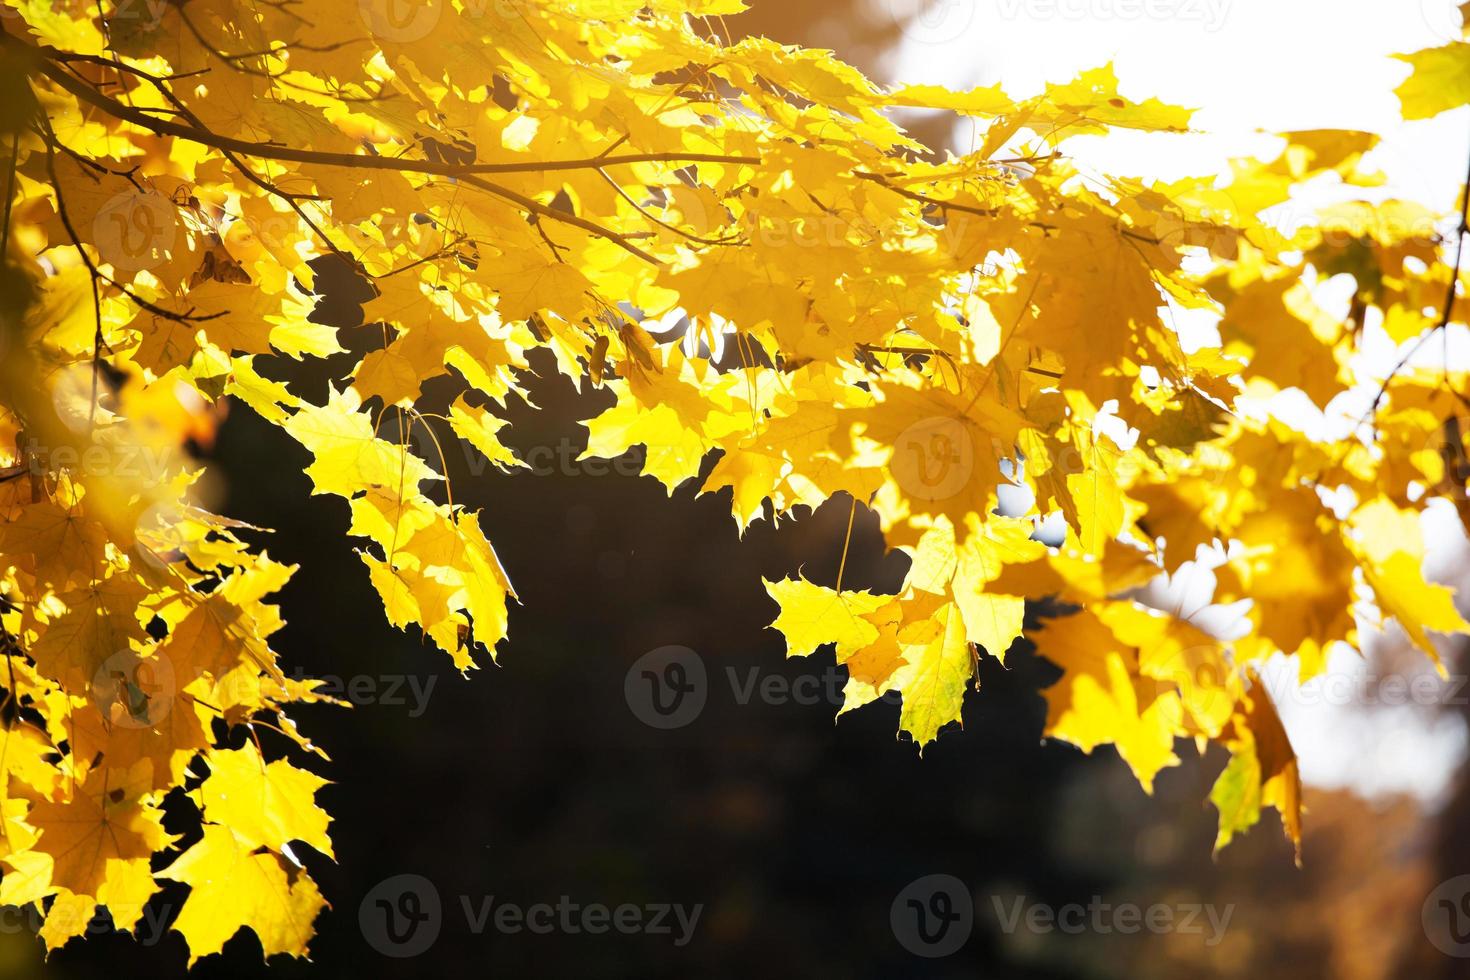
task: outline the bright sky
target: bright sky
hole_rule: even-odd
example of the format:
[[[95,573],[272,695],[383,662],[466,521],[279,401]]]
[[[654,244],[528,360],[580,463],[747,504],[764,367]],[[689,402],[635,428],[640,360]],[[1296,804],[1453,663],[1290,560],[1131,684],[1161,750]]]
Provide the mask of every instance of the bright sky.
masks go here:
[[[868,0],[907,28],[888,72],[890,82],[942,84],[956,89],[999,83],[1014,97],[1035,94],[1049,81],[1067,81],[1082,70],[1113,61],[1123,95],[1195,107],[1194,125],[1208,135],[1133,134],[1070,141],[1067,151],[1094,169],[1122,175],[1165,179],[1222,172],[1227,156],[1275,152],[1278,142],[1257,132],[1339,127],[1372,131],[1385,139],[1366,161],[1388,175],[1381,196],[1409,198],[1444,212],[1453,212],[1470,153],[1470,109],[1460,109],[1431,120],[1403,123],[1393,91],[1409,71],[1390,55],[1443,44],[1461,34],[1455,0]],[[1366,795],[1407,791],[1429,801],[1441,798],[1467,750],[1466,727],[1454,709],[1438,713],[1429,705],[1366,708],[1354,694],[1370,671],[1367,660],[1340,650],[1330,660],[1329,676],[1346,697],[1291,693],[1289,664],[1278,664],[1267,679],[1300,756],[1306,781],[1323,787],[1348,787]],[[1442,520],[1429,534],[1464,552],[1464,538]],[[968,150],[972,135],[964,122],[955,134],[955,147]],[[1213,586],[1201,580],[1175,583],[1183,595]],[[1391,365],[1394,354],[1386,347],[1369,352]]]
[[[1459,17],[1453,0],[868,0],[909,26],[889,72],[894,80],[964,87],[1001,83],[1011,95],[1031,95],[1050,81],[1067,81],[1081,70],[1113,61],[1125,96],[1157,98],[1200,109],[1194,124],[1217,137],[1153,136],[1119,140],[1117,148],[1090,147],[1087,156],[1099,166],[1166,177],[1219,169],[1227,152],[1238,154],[1252,131],[1321,128],[1361,128],[1386,137],[1373,161],[1391,176],[1398,193],[1450,210],[1464,170],[1470,131],[1465,109],[1423,122],[1401,123],[1393,91],[1409,69],[1388,56],[1441,44],[1459,35]]]

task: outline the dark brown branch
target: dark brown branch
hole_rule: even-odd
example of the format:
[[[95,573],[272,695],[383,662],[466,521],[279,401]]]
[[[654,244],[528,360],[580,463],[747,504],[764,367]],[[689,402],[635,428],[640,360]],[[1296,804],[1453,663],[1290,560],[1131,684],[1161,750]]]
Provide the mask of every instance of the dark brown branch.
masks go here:
[[[854,171],[854,176],[878,183],[887,189],[906,198],[943,209],[968,213],[984,217],[996,217],[999,212],[995,209],[986,209],[928,197],[913,191],[889,183],[883,175],[861,171]]]
[[[346,102],[378,102],[379,96],[352,96],[315,89],[288,81],[284,78],[286,71],[274,72],[248,65],[244,63],[289,50],[289,45],[262,51],[234,54],[217,49],[207,40],[188,15],[183,3],[179,3],[178,10],[180,20],[195,39],[207,52],[233,70],[254,76],[268,79],[287,87],[310,94],[334,98]]]
[[[70,94],[120,120],[132,123],[152,132],[250,156],[283,161],[355,168],[420,173],[456,178],[482,174],[551,172],[647,162],[705,162],[752,165],[761,164],[759,157],[677,152],[644,153],[553,161],[461,164],[364,154],[335,153],[236,139],[192,126],[150,116],[146,112],[113,99],[62,69],[57,63],[68,55],[48,47],[28,44],[0,30],[0,45],[31,61],[39,71]]]
[[[41,121],[45,128],[42,136],[46,151],[46,168],[56,196],[57,215],[89,273],[95,321],[94,343],[91,362],[91,397],[88,418],[89,429],[94,425],[98,400],[101,358],[101,352],[105,342],[99,283],[102,274],[87,253],[71,221],[65,202],[55,164],[55,138],[48,121],[42,116]]]
[[[478,173],[593,168],[617,163],[701,159],[723,162],[758,162],[753,159],[692,154],[646,154],[606,157],[598,161],[556,161],[527,166],[491,164],[457,165],[368,155],[328,153],[237,140],[194,127],[159,119],[104,95],[67,72],[49,56],[50,49],[30,45],[16,39],[0,30],[0,46],[20,52],[34,61],[38,71],[81,100],[121,120],[134,123],[159,134],[186,139],[224,151],[263,158],[348,167],[426,173],[449,176],[511,202],[530,213],[573,226],[610,241],[634,255],[656,266],[661,262],[633,244],[628,237],[572,214],[555,210],[513,190],[479,177]]]
[[[574,214],[557,210],[502,186],[475,176],[464,176],[463,182],[491,193],[517,205],[528,212],[580,228],[594,235],[611,241],[630,253],[654,265],[663,265],[658,259],[634,245],[627,237]]]
[[[117,289],[130,300],[144,310],[171,321],[203,323],[226,315],[229,311],[199,316],[194,315],[192,310],[183,314],[165,309],[139,296],[126,286],[101,271],[87,252],[69,217],[65,204],[61,184],[55,169],[55,150],[60,144],[44,115],[39,115],[39,127],[35,131],[41,138],[46,149],[48,174],[56,197],[58,217],[83,263],[92,277],[98,322],[97,335],[101,340],[101,320],[100,299],[97,292],[97,282],[104,282]]]
[[[249,180],[268,193],[280,198],[318,237],[330,252],[346,260],[351,264],[356,264],[355,259],[340,249],[305,211],[298,202],[302,196],[288,193],[278,187],[269,179],[258,176],[235,154],[228,150],[221,150],[222,154]],[[148,80],[159,93],[175,107],[178,112],[192,124],[202,129],[203,123],[173,92],[162,79],[140,71],[138,75]]]
[[[8,174],[5,195],[3,221],[0,225],[0,262],[8,261],[8,245],[10,237],[10,224],[16,177],[21,129],[17,127],[12,136],[11,153],[7,168]]]

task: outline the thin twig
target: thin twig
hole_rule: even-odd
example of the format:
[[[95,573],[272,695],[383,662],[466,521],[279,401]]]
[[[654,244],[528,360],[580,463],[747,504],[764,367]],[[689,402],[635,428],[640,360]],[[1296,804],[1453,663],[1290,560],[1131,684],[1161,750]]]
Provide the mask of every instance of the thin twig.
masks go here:
[[[703,245],[718,246],[741,244],[739,236],[732,236],[721,239],[708,239],[693,234],[660,219],[649,212],[625,192],[623,188],[599,167],[597,171],[618,194],[648,220],[689,240]]]
[[[1430,330],[1421,335],[1411,348],[1402,356],[1384,380],[1367,411],[1358,424],[1374,417],[1383,400],[1392,381],[1431,337],[1446,330],[1451,320],[1457,292],[1459,273],[1464,250],[1464,238],[1470,231],[1470,167],[1467,167],[1466,181],[1462,189],[1462,200],[1460,218],[1456,233],[1455,259],[1451,266],[1446,296],[1438,323]]]
[[[13,134],[4,205],[3,226],[0,226],[0,261],[4,261],[8,253],[8,245],[10,234],[10,222],[18,161],[18,153],[20,137],[20,130],[18,126]]]

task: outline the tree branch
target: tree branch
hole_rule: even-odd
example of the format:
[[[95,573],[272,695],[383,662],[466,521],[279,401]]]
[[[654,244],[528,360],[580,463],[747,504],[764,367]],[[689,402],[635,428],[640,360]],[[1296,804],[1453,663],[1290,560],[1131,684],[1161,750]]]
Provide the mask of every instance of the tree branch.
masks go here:
[[[1464,248],[1465,237],[1470,231],[1470,168],[1467,168],[1466,180],[1463,187],[1460,220],[1457,228],[1455,258],[1450,268],[1450,275],[1447,293],[1439,321],[1432,329],[1422,334],[1412,347],[1400,358],[1383,382],[1375,396],[1371,405],[1359,424],[1375,416],[1393,380],[1430,338],[1446,330],[1452,318]]]
[[[552,161],[461,164],[361,154],[323,152],[275,144],[242,140],[160,118],[111,98],[67,72],[57,62],[66,58],[66,53],[46,46],[28,44],[0,30],[0,46],[30,60],[40,72],[72,95],[116,118],[157,133],[253,157],[310,164],[419,173],[456,178],[483,174],[547,172],[598,168],[612,165],[651,162],[706,162],[753,166],[762,163],[759,157],[677,152],[643,153]]]

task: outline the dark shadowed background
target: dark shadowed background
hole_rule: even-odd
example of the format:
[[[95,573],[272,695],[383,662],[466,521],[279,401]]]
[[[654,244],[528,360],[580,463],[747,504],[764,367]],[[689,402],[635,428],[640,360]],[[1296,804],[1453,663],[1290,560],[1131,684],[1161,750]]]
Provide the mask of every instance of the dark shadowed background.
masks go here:
[[[762,519],[740,538],[725,495],[668,494],[626,465],[576,464],[586,431],[576,424],[606,404],[546,370],[530,384],[540,411],[512,403],[506,442],[547,462],[540,472],[503,475],[452,448],[447,462],[456,500],[476,509],[520,596],[499,661],[461,679],[443,653],[389,626],[349,538],[343,501],[310,497],[304,450],[236,404],[207,458],[222,477],[224,514],[276,530],[260,540],[274,558],[302,565],[280,597],[288,626],[274,641],[288,672],[336,679],[353,709],[303,705],[292,716],[333,757],[330,766],[292,755],[334,781],[318,797],[332,814],[337,863],[300,849],[332,907],[318,919],[311,964],[277,957],[275,976],[570,976],[1039,977],[1466,976],[1465,961],[1444,956],[1427,939],[1420,912],[1435,885],[1470,870],[1461,834],[1470,800],[1463,791],[1433,814],[1413,800],[1309,792],[1303,869],[1297,870],[1273,810],[1252,833],[1211,860],[1215,815],[1205,800],[1224,757],[1187,758],[1146,796],[1111,749],[1092,757],[1042,740],[1043,688],[1056,673],[1019,643],[1004,669],[988,660],[965,706],[964,732],[950,730],[920,758],[913,743],[896,738],[897,706],[878,703],[834,721],[831,655],[786,662],[761,579],[803,574],[826,585],[835,582],[850,505],[845,497],[779,529]],[[838,51],[879,78],[896,28],[891,18],[837,2],[760,3],[731,26]],[[184,970],[184,943],[145,918],[142,939],[100,934],[55,953],[45,970],[58,977],[173,976]],[[643,722],[647,705],[625,695],[630,670],[646,653],[672,644],[692,649],[705,669],[705,707],[686,726],[664,731]],[[352,282],[328,274],[320,318],[344,326],[343,343],[356,351],[292,382],[316,401],[381,334],[361,325]],[[908,559],[884,551],[873,519],[859,511],[843,582],[850,587],[897,588]],[[583,909],[635,905],[645,923],[662,904],[700,910],[689,936],[671,913],[668,933],[580,930]],[[264,975],[259,944],[246,932],[194,969],[198,977]],[[39,973],[40,943],[12,917],[0,923],[0,975]],[[575,904],[568,929],[555,911],[551,933],[496,928],[494,907]],[[1126,931],[1121,906],[1166,908],[1173,927]],[[1033,924],[1070,903],[1085,907],[1086,925],[1078,931]],[[447,404],[457,392],[446,378],[428,387],[428,409]],[[176,889],[157,902],[165,922],[184,892]],[[261,730],[267,752],[284,753],[285,739]]]

